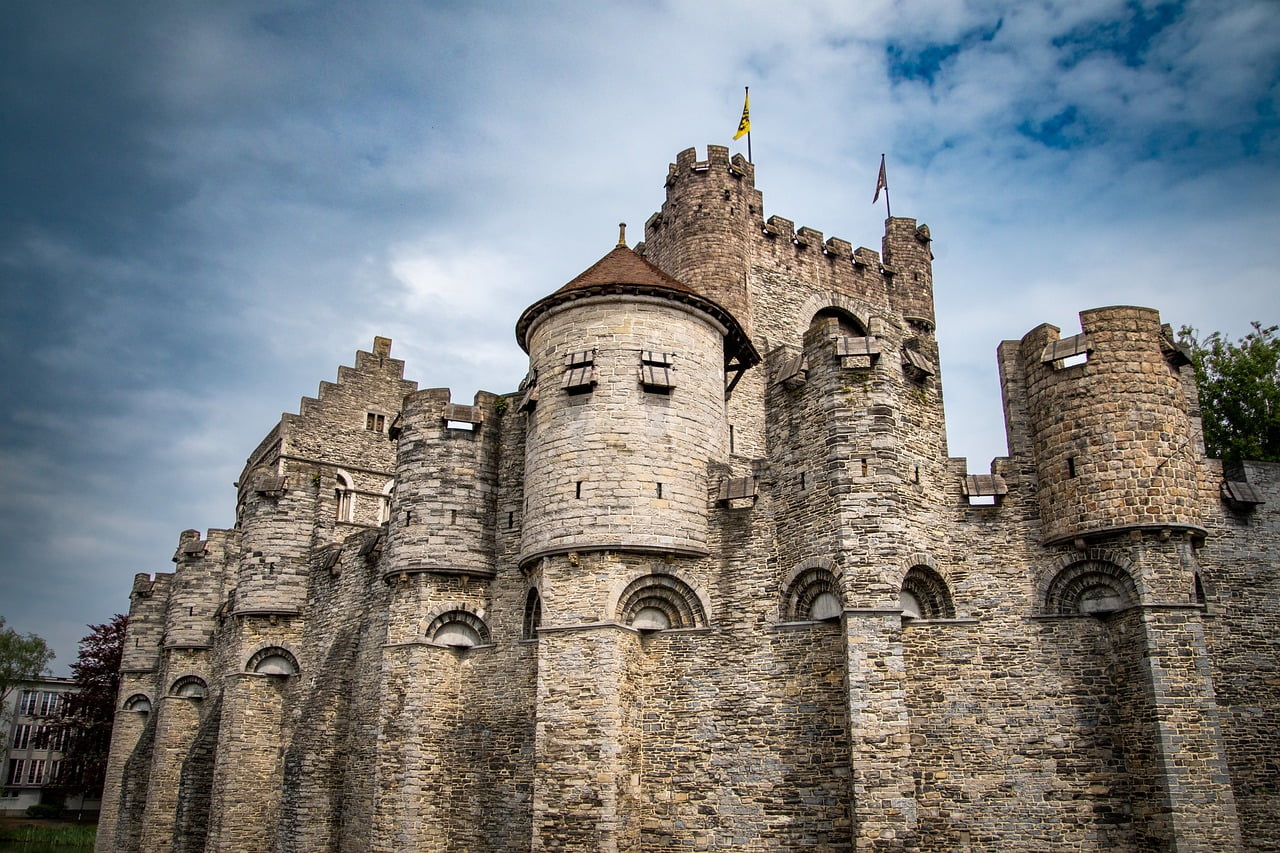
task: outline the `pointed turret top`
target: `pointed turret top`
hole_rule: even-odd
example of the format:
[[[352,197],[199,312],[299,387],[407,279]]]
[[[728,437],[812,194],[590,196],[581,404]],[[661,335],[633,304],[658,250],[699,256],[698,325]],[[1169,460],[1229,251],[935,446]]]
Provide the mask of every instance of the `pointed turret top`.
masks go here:
[[[696,294],[694,290],[664,272],[624,244],[620,244],[593,265],[559,289],[556,293],[612,285],[626,285],[673,290],[681,293]]]
[[[750,364],[758,363],[760,358],[739,323],[729,311],[666,273],[625,245],[625,225],[620,225],[620,241],[609,253],[558,290],[527,308],[516,323],[517,343],[528,352],[527,336],[534,323],[552,308],[577,299],[599,294],[618,293],[664,297],[700,308],[726,328],[726,352]]]

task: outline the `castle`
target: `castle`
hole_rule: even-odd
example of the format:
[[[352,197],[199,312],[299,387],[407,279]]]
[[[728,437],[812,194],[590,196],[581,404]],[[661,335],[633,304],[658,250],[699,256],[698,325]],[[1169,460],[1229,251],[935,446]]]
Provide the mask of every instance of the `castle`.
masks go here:
[[[448,389],[417,389],[383,337],[270,430],[239,476],[235,528],[180,534],[173,573],[136,576],[98,850],[289,851],[1280,850],[1280,583],[1276,570],[1280,466],[1253,463],[1228,471],[1204,454],[1192,367],[1155,310],[1126,306],[1084,311],[1079,332],[1044,325],[998,347],[1009,451],[981,474],[946,453],[929,230],[908,218],[889,217],[879,253],[765,213],[752,162],[713,146],[681,152],[666,174],[666,199],[633,249],[624,242],[520,315],[515,337],[529,356],[528,375],[515,392],[455,403]]]

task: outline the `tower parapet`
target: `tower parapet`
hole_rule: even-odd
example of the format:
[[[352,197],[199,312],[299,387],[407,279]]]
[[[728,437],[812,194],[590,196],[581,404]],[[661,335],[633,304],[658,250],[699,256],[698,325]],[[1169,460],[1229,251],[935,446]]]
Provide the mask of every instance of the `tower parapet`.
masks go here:
[[[1116,306],[1080,312],[1082,334],[1063,339],[1055,326],[1043,325],[1029,332],[1018,346],[1026,393],[1030,441],[1040,484],[1040,504],[1046,542],[1132,528],[1199,528],[1194,431],[1178,367],[1168,361],[1158,311],[1128,306]]]
[[[646,258],[680,282],[697,282],[697,291],[730,311],[750,333],[752,322],[747,280],[748,239],[761,230],[763,205],[761,192],[754,187],[754,166],[739,153],[730,158],[727,146],[708,145],[706,160],[698,161],[694,147],[678,153],[675,163],[670,165],[666,185],[666,197],[659,212],[650,217],[645,228]]]
[[[495,571],[494,534],[498,452],[498,396],[487,392],[477,393],[473,405],[451,404],[449,389],[428,389],[408,395],[396,427],[399,441],[395,490],[391,505],[385,574],[427,573],[491,577]]]
[[[916,325],[924,326],[930,333],[936,327],[933,296],[931,235],[927,225],[917,223],[914,218],[892,217],[886,219],[883,246],[884,265],[887,273],[893,276],[890,294],[892,300],[905,320]]]

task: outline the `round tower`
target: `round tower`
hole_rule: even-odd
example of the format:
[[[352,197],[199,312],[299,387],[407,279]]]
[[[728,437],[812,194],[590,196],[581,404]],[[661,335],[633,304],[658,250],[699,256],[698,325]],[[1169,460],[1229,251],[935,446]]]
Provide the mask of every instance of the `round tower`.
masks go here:
[[[749,234],[759,234],[763,221],[762,195],[754,186],[754,166],[739,154],[730,159],[727,147],[708,145],[706,161],[697,161],[694,147],[678,153],[676,162],[670,165],[666,185],[666,197],[661,209],[646,222],[644,256],[663,270],[724,307],[750,331],[752,325],[746,283]]]
[[[727,455],[728,436],[724,388],[726,355],[749,365],[760,360],[735,318],[721,306],[699,295],[629,249],[622,239],[612,252],[564,287],[525,310],[517,325],[517,339],[530,356],[538,392],[528,422],[524,494],[526,499],[520,554],[522,564],[549,554],[596,550],[654,551],[695,555],[706,553],[708,504],[707,461]]]
[[[425,573],[492,577],[494,573],[494,507],[497,473],[496,395],[480,392],[472,405],[451,404],[449,389],[427,389],[406,396],[400,416],[395,490],[390,509],[387,549],[389,558],[383,560],[384,574]]]
[[[1019,349],[1024,373],[1032,448],[1040,483],[1039,496],[1046,543],[1125,529],[1177,528],[1198,530],[1193,430],[1178,368],[1167,361],[1159,313],[1145,307],[1115,306],[1080,313],[1082,334],[1062,339],[1057,328],[1044,324],[1023,337]]]

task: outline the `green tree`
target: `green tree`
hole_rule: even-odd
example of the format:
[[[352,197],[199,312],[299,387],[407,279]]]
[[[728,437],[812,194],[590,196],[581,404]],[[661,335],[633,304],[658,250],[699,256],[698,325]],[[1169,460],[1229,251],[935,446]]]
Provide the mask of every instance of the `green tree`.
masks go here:
[[[16,685],[36,677],[45,672],[48,665],[54,658],[54,654],[43,639],[33,634],[21,634],[11,628],[5,628],[5,619],[0,615],[0,707]]]
[[[1216,331],[1200,340],[1196,329],[1183,326],[1179,338],[1191,351],[1199,391],[1207,453],[1231,463],[1243,460],[1280,461],[1280,340],[1276,334],[1278,326],[1265,327],[1255,321],[1249,334],[1233,343]]]
[[[80,641],[78,661],[71,667],[77,690],[69,696],[65,707],[63,725],[68,731],[67,745],[63,757],[65,771],[60,784],[68,793],[98,796],[102,791],[120,681],[120,672],[128,617],[117,613],[109,623],[88,626],[92,632]]]

